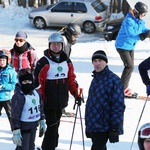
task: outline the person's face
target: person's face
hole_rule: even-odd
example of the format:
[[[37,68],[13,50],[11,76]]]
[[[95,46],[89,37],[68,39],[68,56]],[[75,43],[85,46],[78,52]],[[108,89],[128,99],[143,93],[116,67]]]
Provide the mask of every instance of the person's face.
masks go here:
[[[20,38],[15,38],[15,42],[18,47],[19,47],[23,46],[26,41],[24,40],[26,39]]]
[[[76,41],[77,39],[77,35],[72,35],[71,38],[72,41]]]
[[[52,51],[55,53],[59,53],[62,49],[62,43],[58,42],[51,42],[50,45],[51,52]]]
[[[0,58],[0,65],[1,67],[5,67],[7,64],[7,60],[4,58]]]
[[[94,69],[96,72],[100,72],[105,68],[107,64],[104,60],[100,59],[94,59],[92,63],[93,63]]]
[[[143,145],[145,150],[150,150],[150,139],[145,139]]]

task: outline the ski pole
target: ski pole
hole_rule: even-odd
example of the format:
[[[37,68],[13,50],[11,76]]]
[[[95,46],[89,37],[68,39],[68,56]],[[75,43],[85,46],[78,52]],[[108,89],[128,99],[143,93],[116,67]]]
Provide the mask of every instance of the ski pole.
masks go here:
[[[147,95],[145,102],[140,116],[138,122],[134,135],[131,145],[130,150],[132,150],[132,148],[134,141],[138,128],[140,122],[145,108],[146,104],[148,100],[148,96]]]

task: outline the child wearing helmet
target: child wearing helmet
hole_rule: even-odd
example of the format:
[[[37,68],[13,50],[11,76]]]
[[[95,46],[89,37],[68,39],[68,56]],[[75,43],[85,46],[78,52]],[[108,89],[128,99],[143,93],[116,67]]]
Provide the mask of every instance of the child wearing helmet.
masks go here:
[[[8,118],[10,125],[12,131],[11,113],[11,104],[12,92],[14,91],[16,83],[17,83],[17,74],[14,68],[9,64],[10,62],[11,57],[10,57],[11,55],[9,51],[7,50],[0,50],[0,117],[1,115],[2,108],[4,108]]]
[[[147,123],[143,124],[139,130],[138,135],[138,145],[140,150],[150,150],[150,123]]]
[[[66,107],[68,104],[69,92],[74,96],[75,96],[78,86],[75,80],[76,76],[74,72],[74,68],[72,63],[70,59],[69,59],[64,51],[63,52],[64,43],[62,35],[59,33],[52,33],[48,39],[48,49],[44,51],[44,55],[37,63],[37,65],[35,69],[34,74],[36,85],[37,85],[38,81],[40,86],[39,91],[42,96],[42,97],[44,104],[44,110],[46,121],[47,127],[42,144],[42,150],[53,150],[58,146],[59,130],[60,119],[62,115],[62,109]]]

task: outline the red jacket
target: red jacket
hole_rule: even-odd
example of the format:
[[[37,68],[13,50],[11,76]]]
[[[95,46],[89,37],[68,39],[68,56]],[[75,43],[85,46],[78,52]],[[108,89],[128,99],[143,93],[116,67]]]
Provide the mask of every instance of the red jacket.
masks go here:
[[[35,80],[35,84],[37,84],[37,83],[41,85],[39,89],[39,91],[42,96],[44,103],[44,107],[47,109],[60,109],[64,108],[68,105],[69,91],[73,96],[78,87],[78,85],[75,79],[76,77],[76,75],[74,73],[74,68],[72,63],[70,59],[67,59],[67,57],[65,53],[63,51],[60,56],[60,60],[57,62],[56,58],[54,56],[50,55],[49,50],[46,50],[45,52],[45,56],[40,59],[37,63],[37,65],[34,72]]]
[[[11,64],[15,69],[17,73],[20,69],[25,68],[32,68],[30,69],[34,70],[36,63],[38,60],[36,53],[34,49],[35,48],[33,48],[28,44],[29,45],[26,51],[25,51],[21,54],[16,53],[14,49],[12,49],[10,50],[11,54]]]

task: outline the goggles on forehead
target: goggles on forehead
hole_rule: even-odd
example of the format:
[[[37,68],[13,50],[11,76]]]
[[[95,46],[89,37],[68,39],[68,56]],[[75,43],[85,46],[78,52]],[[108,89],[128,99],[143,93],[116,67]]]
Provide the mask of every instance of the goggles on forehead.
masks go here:
[[[146,128],[145,128],[141,130],[140,134],[140,138],[150,138],[150,127]]]
[[[24,75],[27,73],[30,73],[31,75],[32,72],[30,68],[27,68],[19,70],[18,74],[19,76]]]

